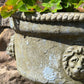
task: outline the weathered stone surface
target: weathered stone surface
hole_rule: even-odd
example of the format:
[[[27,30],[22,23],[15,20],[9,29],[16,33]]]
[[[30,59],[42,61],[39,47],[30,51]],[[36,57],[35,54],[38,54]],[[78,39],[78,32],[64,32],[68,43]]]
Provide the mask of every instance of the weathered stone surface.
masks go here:
[[[6,49],[8,55],[13,56],[11,57],[15,57],[15,48],[14,39],[14,35],[12,35],[10,39],[10,43],[8,45]]]
[[[46,37],[47,39],[44,38],[39,35],[37,35],[41,37],[42,38],[32,37],[33,35],[31,37],[26,35],[24,39],[24,36],[20,34],[17,34],[16,37],[15,44],[15,48],[17,64],[18,69],[22,75],[34,81],[39,81],[43,83],[51,83],[60,84],[58,83],[62,82],[62,84],[69,84],[73,83],[78,84],[83,84],[79,81],[75,81],[77,80],[72,79],[67,75],[66,74],[63,68],[61,58],[62,58],[62,54],[66,48],[72,44],[73,42],[75,46],[77,42],[74,39],[74,38],[60,37],[55,36],[54,38],[54,36],[50,37]],[[80,38],[76,37],[75,39],[77,40],[80,39]],[[65,42],[63,43],[58,43],[60,42]],[[84,39],[82,36],[81,38]],[[68,44],[65,44],[66,43]]]
[[[1,22],[1,26],[8,27],[10,27],[9,18],[9,17],[4,19],[2,18]]]
[[[11,57],[7,55],[6,51],[2,51],[2,53],[0,50],[0,63],[4,63],[6,61],[10,61],[11,59]]]
[[[73,78],[77,80],[84,80],[84,46],[70,46],[69,49],[68,47],[64,53],[63,58],[62,62],[63,60],[63,66],[67,74],[68,75]]]
[[[15,19],[15,23],[11,22],[13,21],[10,22],[14,24],[11,25],[16,24],[19,24],[14,26],[16,27],[14,27],[14,28],[23,32],[28,32],[32,33],[31,32],[40,34],[38,33],[41,33],[50,34],[48,33],[52,34],[63,35],[77,35],[81,34],[79,35],[84,34],[84,30],[83,25],[84,27],[83,23],[84,24],[83,22],[80,22],[80,25],[79,22],[75,22],[75,25],[74,22],[69,23],[71,22],[68,23],[67,21],[66,23],[62,22],[48,22],[44,23],[46,22],[42,23],[44,22],[39,22],[39,24],[31,22],[23,21],[19,20],[21,21],[19,21]]]
[[[14,34],[14,31],[10,29],[4,29],[2,33],[0,35],[0,84],[33,84],[33,82],[32,82],[27,79],[23,77],[18,73],[16,65],[16,61],[15,58],[12,57],[7,54],[6,49],[10,41],[10,37]]]
[[[83,17],[84,16],[84,13],[80,13],[80,12],[77,13],[77,12],[75,12],[73,13],[73,12],[66,12],[66,13],[65,12],[57,12],[57,13],[44,13],[44,14],[41,14],[41,13],[35,13],[35,14],[27,14],[27,13],[21,13],[19,12],[13,15],[12,17],[16,18],[21,20],[27,20],[27,21],[37,21],[38,22],[39,21],[43,22],[43,21],[47,21],[48,23],[49,21],[52,22],[53,21],[55,22],[56,21],[56,22],[59,22],[60,21],[60,22],[70,22],[73,21],[73,22],[76,22],[77,21],[77,22],[83,22],[84,21],[84,18]],[[83,18],[83,19],[80,19],[80,18]],[[27,16],[25,17],[25,15]],[[32,18],[32,16],[34,17]],[[83,15],[83,16],[80,15]],[[18,16],[17,15],[18,14]],[[84,10],[84,9],[83,9]],[[54,16],[54,17],[53,16]]]
[[[5,59],[5,61],[3,63],[0,63],[0,84],[33,84],[34,83],[23,77],[18,72],[16,67],[16,61],[15,61],[16,60],[10,57],[10,56],[4,56],[3,59]],[[1,62],[2,59],[0,58],[0,62]],[[1,56],[0,56],[1,57]],[[8,60],[9,59],[9,60]]]
[[[10,29],[4,29],[2,33],[0,35],[0,84],[34,84],[32,82],[27,79],[23,77],[18,73],[16,65],[16,61],[15,58],[11,57],[12,56],[7,55],[6,49],[10,41],[10,37],[14,34],[14,31]]]
[[[14,31],[10,29],[4,29],[2,33],[0,35],[0,51],[5,51],[10,40],[10,38],[14,33]]]
[[[14,19],[15,22],[13,23],[18,24],[13,28],[15,29],[17,34],[15,36],[15,51],[17,64],[17,68],[20,73],[24,76],[31,80],[35,81],[36,82],[46,83],[51,84],[51,83],[56,84],[84,84],[84,83],[83,79],[78,81],[71,77],[67,74],[66,73],[62,64],[62,59],[64,51],[69,47],[73,45],[82,46],[84,45],[84,26],[83,22],[67,22],[65,23],[61,21],[62,22],[30,22],[24,21],[17,19],[19,20]],[[61,20],[60,16],[60,14],[58,19]],[[65,20],[66,18],[66,14],[64,18]],[[64,61],[67,59],[63,59]],[[42,18],[43,20],[45,19],[43,18]],[[71,53],[70,54],[71,56]]]

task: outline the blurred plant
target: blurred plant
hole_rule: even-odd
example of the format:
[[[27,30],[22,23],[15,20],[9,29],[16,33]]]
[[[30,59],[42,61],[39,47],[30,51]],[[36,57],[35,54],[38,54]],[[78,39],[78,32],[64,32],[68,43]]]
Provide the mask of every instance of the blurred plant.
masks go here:
[[[2,17],[5,18],[9,16],[10,16],[17,11],[24,12],[28,12],[32,13],[37,12],[50,12],[54,13],[58,11],[63,11],[70,12],[70,11],[74,12],[77,8],[78,11],[80,9],[78,9],[80,5],[84,3],[84,0],[7,0],[4,5],[0,7],[0,12]]]

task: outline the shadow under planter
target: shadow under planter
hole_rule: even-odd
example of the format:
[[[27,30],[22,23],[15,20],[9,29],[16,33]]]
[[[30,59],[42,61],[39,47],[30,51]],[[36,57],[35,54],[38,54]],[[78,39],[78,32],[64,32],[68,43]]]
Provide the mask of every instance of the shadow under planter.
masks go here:
[[[23,13],[19,13],[19,17],[17,17],[17,14],[12,16],[13,18],[14,19],[10,18],[10,24],[12,29],[13,27],[16,32],[15,37],[15,52],[17,64],[17,68],[20,73],[25,77],[33,81],[35,81],[35,84],[39,82],[39,83],[58,84],[84,84],[84,13],[59,13],[51,14],[53,13],[41,14],[34,14],[28,15]]]

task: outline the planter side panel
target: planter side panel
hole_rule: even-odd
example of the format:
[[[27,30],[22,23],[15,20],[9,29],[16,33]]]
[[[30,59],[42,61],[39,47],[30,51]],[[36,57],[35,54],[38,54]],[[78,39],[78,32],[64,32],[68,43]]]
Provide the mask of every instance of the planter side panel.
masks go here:
[[[15,51],[17,63],[17,67],[20,73],[24,76],[31,80],[38,82],[45,83],[53,83],[57,84],[61,83],[68,84],[83,84],[79,81],[76,81],[69,77],[65,72],[63,68],[62,61],[62,57],[64,52],[67,48],[67,47],[78,44],[78,40],[80,40],[80,37],[76,37],[72,38],[74,37],[58,36],[47,36],[45,40],[45,38],[38,38],[38,36],[36,37],[28,35],[25,35],[27,36],[18,33],[17,35],[16,33],[15,40]],[[82,36],[81,38],[82,40],[80,41],[83,41],[84,39]],[[41,36],[40,33],[39,36]],[[80,42],[79,46],[81,44]]]

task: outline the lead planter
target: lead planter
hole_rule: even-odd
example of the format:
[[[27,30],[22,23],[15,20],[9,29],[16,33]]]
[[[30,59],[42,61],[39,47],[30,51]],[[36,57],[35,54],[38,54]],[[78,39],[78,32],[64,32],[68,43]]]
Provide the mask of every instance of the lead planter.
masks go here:
[[[42,14],[38,14],[40,13],[28,15],[23,13],[19,13],[19,15],[13,15],[13,19],[14,20],[10,19],[10,24],[12,29],[13,27],[16,32],[15,37],[15,52],[17,64],[17,68],[20,73],[25,77],[35,82],[36,83],[43,83],[62,84],[84,84],[84,13],[59,13],[51,14],[53,13]]]

